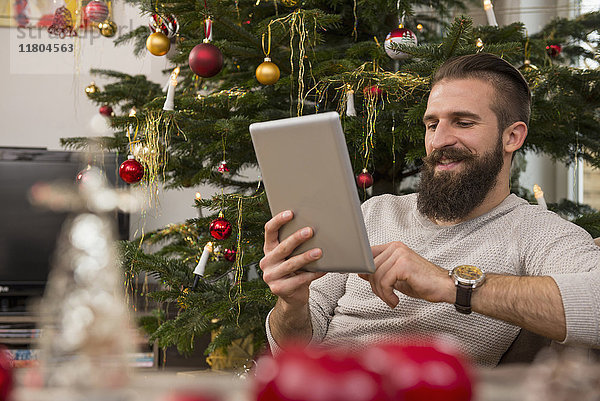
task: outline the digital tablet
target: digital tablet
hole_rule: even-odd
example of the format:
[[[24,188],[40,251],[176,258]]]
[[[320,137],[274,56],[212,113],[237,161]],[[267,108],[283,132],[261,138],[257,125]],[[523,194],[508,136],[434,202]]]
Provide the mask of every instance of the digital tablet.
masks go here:
[[[358,193],[339,116],[336,112],[319,114],[250,124],[250,131],[271,211],[275,215],[285,210],[293,210],[294,218],[280,230],[280,242],[304,226],[313,227],[314,236],[296,249],[292,256],[316,247],[323,249],[322,257],[306,266],[304,270],[313,271],[366,273],[374,273],[375,266],[362,215]]]

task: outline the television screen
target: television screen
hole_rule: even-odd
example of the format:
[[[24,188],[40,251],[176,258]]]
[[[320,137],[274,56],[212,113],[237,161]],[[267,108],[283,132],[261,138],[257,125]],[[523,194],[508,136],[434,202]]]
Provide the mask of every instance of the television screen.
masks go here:
[[[67,216],[67,212],[59,213],[31,205],[28,199],[28,193],[32,185],[38,182],[52,182],[58,180],[74,182],[78,172],[86,168],[81,153],[27,148],[0,148],[0,287],[0,291],[4,292],[19,288],[43,287],[47,279],[51,260],[62,225]],[[113,154],[104,155],[103,169],[110,183],[116,186],[117,157]],[[125,239],[128,235],[128,216],[115,213],[115,220],[119,228],[119,236]]]

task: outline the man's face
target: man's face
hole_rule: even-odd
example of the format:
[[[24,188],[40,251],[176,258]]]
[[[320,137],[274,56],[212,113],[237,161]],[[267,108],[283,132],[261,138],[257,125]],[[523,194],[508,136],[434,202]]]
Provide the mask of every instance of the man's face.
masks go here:
[[[426,152],[428,156],[435,150],[452,147],[465,150],[475,155],[481,155],[493,149],[496,145],[498,134],[497,117],[490,107],[494,99],[494,90],[491,84],[479,79],[456,79],[439,81],[432,89],[428,101],[427,109],[423,119],[426,128],[425,143]],[[460,171],[465,167],[458,161],[444,160],[437,166],[436,171]]]
[[[432,88],[424,121],[426,129],[425,144],[427,156],[421,174],[421,180],[419,188],[418,207],[421,212],[432,219],[452,222],[463,219],[474,209],[481,204],[488,193],[496,184],[498,175],[504,164],[504,152],[502,139],[497,126],[497,118],[490,106],[494,98],[494,88],[487,82],[477,79],[442,80]]]

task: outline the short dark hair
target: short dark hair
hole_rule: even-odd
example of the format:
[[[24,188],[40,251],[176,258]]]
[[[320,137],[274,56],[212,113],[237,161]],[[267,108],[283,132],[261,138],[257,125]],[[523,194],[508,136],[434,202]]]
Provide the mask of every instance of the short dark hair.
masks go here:
[[[443,63],[436,72],[432,80],[431,86],[445,79],[459,79],[476,78],[490,82],[495,90],[495,101],[492,102],[491,107],[497,118],[499,131],[503,132],[508,126],[518,121],[522,121],[529,127],[531,100],[531,92],[526,81],[520,72],[506,61],[497,56],[487,53],[477,53],[452,58]]]

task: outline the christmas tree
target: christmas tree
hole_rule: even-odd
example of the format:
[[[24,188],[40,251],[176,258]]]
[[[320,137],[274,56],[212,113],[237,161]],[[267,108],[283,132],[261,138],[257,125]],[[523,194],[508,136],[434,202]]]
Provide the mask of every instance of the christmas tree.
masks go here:
[[[99,138],[104,148],[133,154],[146,170],[142,183],[152,198],[159,179],[172,189],[210,183],[222,190],[213,199],[197,200],[197,205],[213,212],[208,217],[192,217],[183,224],[171,225],[135,241],[123,243],[124,267],[130,276],[150,274],[163,285],[148,296],[171,306],[142,321],[162,347],[176,345],[182,353],[190,350],[197,336],[214,333],[207,353],[241,340],[252,341],[255,352],[265,343],[264,320],[275,300],[260,277],[264,223],[271,217],[260,179],[244,179],[246,169],[257,167],[248,129],[250,123],[335,110],[340,113],[354,172],[360,177],[359,193],[362,199],[382,193],[410,193],[424,157],[422,116],[426,107],[430,78],[438,65],[450,57],[483,51],[499,55],[520,68],[532,87],[533,106],[530,132],[524,149],[537,151],[570,164],[579,158],[600,167],[599,89],[595,84],[600,76],[598,69],[574,67],[595,62],[600,13],[585,14],[574,20],[556,19],[536,35],[527,36],[523,24],[475,27],[468,16],[452,17],[468,9],[462,1],[442,1],[268,0],[203,1],[175,0],[133,0],[154,22],[153,33],[145,26],[117,39],[117,44],[134,40],[137,50],[163,54],[175,47],[168,55],[173,65],[167,94],[143,76],[131,76],[113,71],[92,71],[113,81],[89,96],[96,104],[109,104],[117,109],[111,121],[115,136]],[[576,219],[592,233],[600,234],[598,214],[577,204],[562,205],[570,219]],[[213,251],[195,286],[193,271],[210,241]],[[75,148],[86,148],[89,138],[67,138],[62,144]],[[519,187],[516,173],[513,191],[534,201],[531,192]],[[160,249],[151,253],[142,244],[153,244]]]

